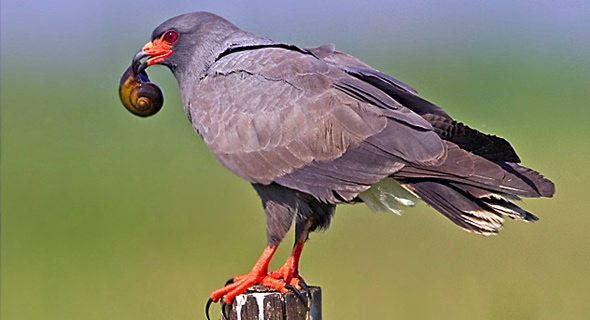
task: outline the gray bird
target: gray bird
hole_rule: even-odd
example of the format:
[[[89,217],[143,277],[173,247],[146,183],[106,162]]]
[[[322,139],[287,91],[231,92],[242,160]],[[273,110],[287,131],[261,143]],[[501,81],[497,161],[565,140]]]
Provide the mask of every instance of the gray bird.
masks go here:
[[[282,43],[244,31],[219,16],[205,12],[194,12],[171,18],[153,30],[152,39],[133,59],[134,75],[143,74],[148,65],[159,64],[169,67],[178,81],[186,115],[217,160],[238,176],[250,182],[262,200],[267,222],[267,246],[251,271],[211,294],[210,300],[229,303],[252,284],[258,283],[282,291],[306,287],[298,272],[299,257],[310,232],[327,228],[338,204],[364,202],[372,209],[396,212],[420,199],[465,230],[484,235],[495,234],[501,229],[504,215],[517,220],[536,221],[537,217],[512,202],[523,197],[552,197],[555,185],[536,171],[519,165],[520,160],[507,140],[477,131],[455,120],[439,107],[419,97],[413,88],[328,45],[311,48]],[[268,271],[269,260],[295,221],[295,244],[291,255],[282,267],[272,272]]]

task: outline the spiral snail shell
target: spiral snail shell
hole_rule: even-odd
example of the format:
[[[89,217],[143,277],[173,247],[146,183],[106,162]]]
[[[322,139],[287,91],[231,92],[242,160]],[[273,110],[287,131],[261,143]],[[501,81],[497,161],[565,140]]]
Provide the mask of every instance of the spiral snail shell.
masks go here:
[[[158,112],[161,108],[163,104],[163,94],[161,90],[156,84],[149,82],[149,78],[145,72],[141,72],[136,76],[133,71],[133,67],[129,66],[122,75],[119,84],[119,95],[122,103],[128,111],[139,117],[148,117]]]

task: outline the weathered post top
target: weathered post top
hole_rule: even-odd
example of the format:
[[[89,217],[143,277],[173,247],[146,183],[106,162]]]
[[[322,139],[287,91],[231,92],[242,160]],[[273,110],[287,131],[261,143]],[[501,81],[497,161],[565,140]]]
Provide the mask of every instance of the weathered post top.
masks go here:
[[[236,296],[231,306],[231,311],[229,305],[225,314],[229,317],[225,318],[222,309],[220,320],[321,320],[321,289],[318,287],[310,287],[310,297],[309,306],[299,297],[294,292],[283,293],[267,288],[261,285],[255,285],[245,291],[243,294]]]

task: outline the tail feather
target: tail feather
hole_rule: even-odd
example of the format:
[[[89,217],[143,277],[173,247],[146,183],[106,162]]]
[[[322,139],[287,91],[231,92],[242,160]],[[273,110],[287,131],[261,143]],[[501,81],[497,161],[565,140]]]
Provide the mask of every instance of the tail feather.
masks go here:
[[[466,192],[472,196],[476,198],[495,198],[510,201],[517,201],[522,199],[518,196],[510,194],[502,193],[482,188],[460,183],[452,182],[447,182],[452,186]]]
[[[494,197],[488,198],[482,198],[481,200],[492,209],[497,212],[516,220],[522,220],[530,222],[538,221],[538,217],[531,213],[526,211],[515,204],[502,198]]]
[[[496,234],[502,228],[503,222],[502,214],[489,206],[486,202],[467,193],[449,184],[442,181],[429,180],[406,181],[402,185],[453,222],[460,227],[468,231],[480,234],[487,235]]]
[[[435,165],[407,165],[389,176],[395,180],[414,195],[424,201],[463,229],[484,235],[497,234],[504,223],[503,215],[513,219],[531,222],[538,221],[537,217],[521,208],[512,201],[518,201],[522,197],[551,197],[555,191],[554,183],[533,170],[514,163],[501,160],[494,161],[494,152],[478,155],[453,142],[445,140],[446,152],[443,163]],[[358,197],[374,210],[388,210],[398,212],[401,197],[396,193],[383,188],[386,184],[376,184]],[[499,143],[505,140],[495,140]],[[397,201],[384,201],[393,199]]]
[[[403,186],[460,227],[468,231],[485,235],[497,234],[502,228],[504,220],[501,216],[507,216],[513,219],[531,222],[538,221],[537,217],[521,208],[509,200],[518,200],[518,197],[498,193],[488,190],[467,185],[463,185],[442,180],[409,179],[403,182]]]
[[[479,199],[497,212],[517,220],[538,221],[537,217],[521,208],[510,201],[519,201],[520,197],[514,195],[503,193],[494,192],[489,190],[451,182],[449,184],[457,189],[467,193],[473,197]]]

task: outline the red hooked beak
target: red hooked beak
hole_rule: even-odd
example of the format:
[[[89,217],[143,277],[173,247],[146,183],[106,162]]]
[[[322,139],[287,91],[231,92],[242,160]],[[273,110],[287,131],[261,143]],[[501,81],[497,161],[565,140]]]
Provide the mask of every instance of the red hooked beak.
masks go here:
[[[152,41],[145,44],[142,50],[144,52],[150,57],[147,61],[147,65],[150,66],[154,64],[158,63],[162,61],[166,58],[173,52],[169,43],[166,42],[161,39],[156,39]]]
[[[173,52],[169,43],[166,42],[161,39],[155,39],[149,42],[144,45],[143,49],[136,54],[133,59],[132,64],[134,70],[135,76],[142,72],[149,66],[159,63],[165,59]],[[144,61],[140,61],[147,56],[149,58]]]

